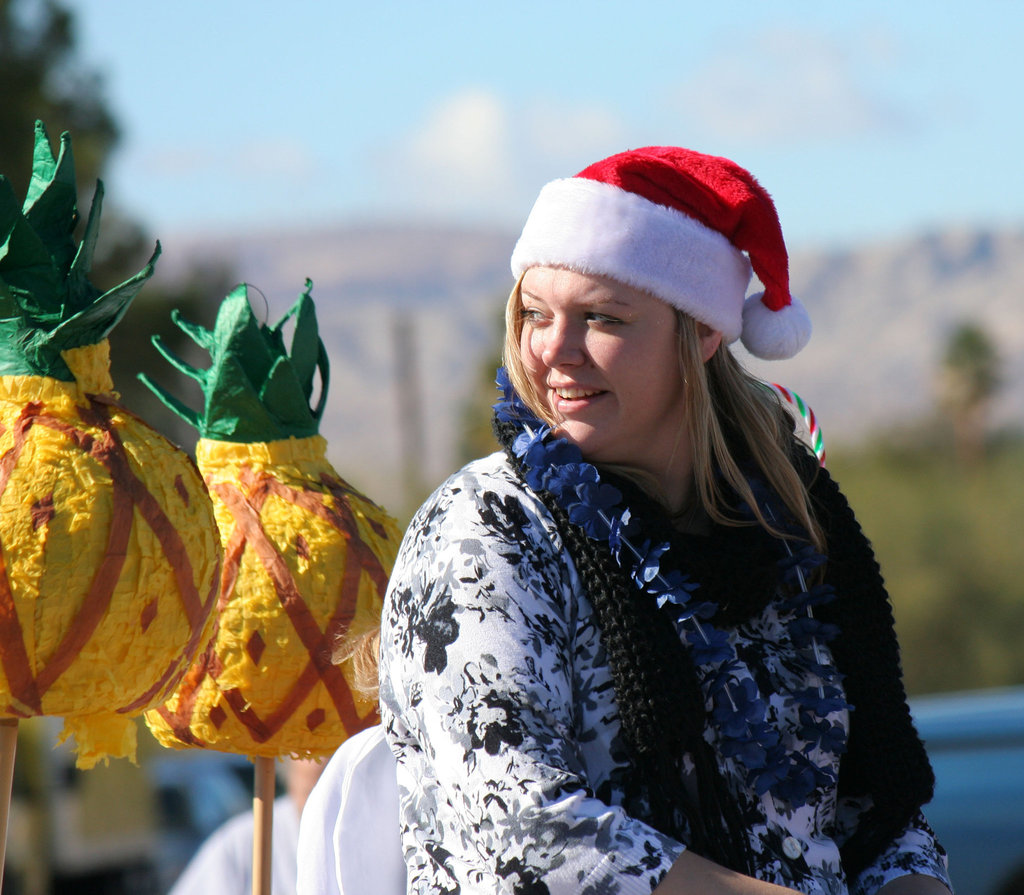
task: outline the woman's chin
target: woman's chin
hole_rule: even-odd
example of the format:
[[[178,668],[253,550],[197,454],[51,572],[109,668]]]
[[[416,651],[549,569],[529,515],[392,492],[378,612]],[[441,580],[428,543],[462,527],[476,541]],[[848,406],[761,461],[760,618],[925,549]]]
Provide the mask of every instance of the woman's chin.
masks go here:
[[[605,462],[602,449],[605,440],[599,436],[594,427],[574,420],[564,420],[555,430],[555,434],[565,439],[579,448],[585,460],[592,462]]]

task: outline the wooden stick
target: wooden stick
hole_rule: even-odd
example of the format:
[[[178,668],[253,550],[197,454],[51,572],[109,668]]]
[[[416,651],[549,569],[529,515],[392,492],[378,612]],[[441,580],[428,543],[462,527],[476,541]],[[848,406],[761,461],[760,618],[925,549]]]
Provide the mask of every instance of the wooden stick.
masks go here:
[[[18,730],[18,718],[0,718],[0,884],[2,884],[6,853],[7,835],[12,789]]]
[[[271,895],[272,842],[273,806],[275,795],[275,758],[256,757],[254,777],[254,811],[252,895]]]

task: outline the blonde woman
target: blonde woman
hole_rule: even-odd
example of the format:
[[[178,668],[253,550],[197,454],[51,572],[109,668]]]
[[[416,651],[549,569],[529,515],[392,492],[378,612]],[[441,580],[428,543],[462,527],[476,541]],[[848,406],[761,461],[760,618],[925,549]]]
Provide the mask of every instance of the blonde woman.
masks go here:
[[[517,283],[508,304],[503,397],[496,407],[496,431],[505,450],[471,464],[443,484],[412,519],[392,576],[381,629],[381,706],[388,739],[397,759],[403,847],[410,893],[528,893],[948,893],[945,857],[920,813],[934,782],[906,705],[889,603],[873,554],[839,489],[795,438],[790,420],[769,388],[745,374],[728,347],[738,338],[760,358],[787,358],[811,335],[807,314],[789,293],[787,256],[774,205],[750,174],[730,161],[672,147],[650,147],[613,156],[542,190],[512,256]],[[746,298],[752,269],[765,291]]]

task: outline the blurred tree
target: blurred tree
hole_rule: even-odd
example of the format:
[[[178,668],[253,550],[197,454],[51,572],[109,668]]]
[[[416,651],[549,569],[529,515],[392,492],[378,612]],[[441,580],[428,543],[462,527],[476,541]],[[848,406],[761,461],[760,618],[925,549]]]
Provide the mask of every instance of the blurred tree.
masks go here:
[[[0,0],[0,147],[0,170],[13,186],[16,195],[25,195],[32,168],[34,121],[42,119],[54,141],[65,131],[72,133],[80,208],[88,209],[96,182],[121,134],[104,97],[101,75],[78,59],[73,15],[55,0]],[[138,223],[122,218],[108,202],[104,212],[104,236],[99,242],[93,270],[98,282],[115,286],[143,264],[152,242]]]
[[[77,53],[74,15],[56,0],[0,0],[0,171],[11,183],[17,196],[25,196],[32,168],[34,122],[43,121],[54,145],[64,131],[71,133],[81,216],[79,236],[98,180],[102,177],[121,132],[104,96],[102,76],[83,62]],[[165,284],[158,261],[156,277],[140,292],[124,320],[111,334],[112,374],[124,404],[188,450],[194,444],[195,433],[170,412],[135,378],[144,369],[176,394],[195,396],[193,381],[168,366],[149,342],[151,334],[159,333],[170,348],[189,362],[198,361],[194,344],[170,321],[170,310],[176,307],[192,321],[211,326],[221,299],[234,283],[229,268],[197,268],[186,272],[174,284]],[[117,212],[116,197],[104,197],[101,231],[90,279],[101,290],[112,288],[139,270],[152,252],[154,241],[142,224]]]
[[[479,368],[479,372],[461,412],[461,433],[458,444],[458,460],[462,463],[487,455],[500,448],[492,430],[492,408],[499,396],[495,383],[496,370],[502,365],[502,339],[504,331],[504,303],[499,303],[501,313],[495,325],[495,347],[486,355]]]
[[[925,437],[882,440],[862,445],[852,452],[832,443],[828,463],[833,476],[841,483],[875,549],[893,602],[908,690],[917,693],[1024,684],[1024,556],[1020,549],[1019,516],[1024,500],[1024,434],[1007,432],[989,445],[983,476],[957,475],[957,460]]]
[[[102,82],[99,75],[80,62],[75,51],[75,32],[72,14],[53,0],[0,0],[0,102],[0,168],[12,183],[16,194],[23,195],[27,189],[32,160],[32,127],[36,119],[44,120],[53,136],[65,131],[73,132],[77,176],[79,184],[91,190],[119,136],[119,131],[102,95]]]
[[[1001,384],[1000,360],[993,341],[982,327],[972,322],[964,322],[955,328],[948,339],[943,357],[940,384],[942,406],[946,409],[952,425],[957,455],[962,464],[971,467],[976,466],[983,458],[989,410],[993,399]]]

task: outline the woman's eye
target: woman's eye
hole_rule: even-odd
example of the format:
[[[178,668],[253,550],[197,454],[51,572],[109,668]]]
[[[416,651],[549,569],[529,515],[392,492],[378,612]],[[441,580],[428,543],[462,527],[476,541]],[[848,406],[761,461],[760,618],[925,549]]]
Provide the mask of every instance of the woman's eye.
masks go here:
[[[536,322],[542,319],[543,316],[541,310],[534,308],[529,308],[525,307],[520,310],[520,318],[526,322]]]
[[[623,321],[619,318],[602,314],[592,313],[588,315],[588,319],[591,321],[607,325],[614,325],[621,324]]]

